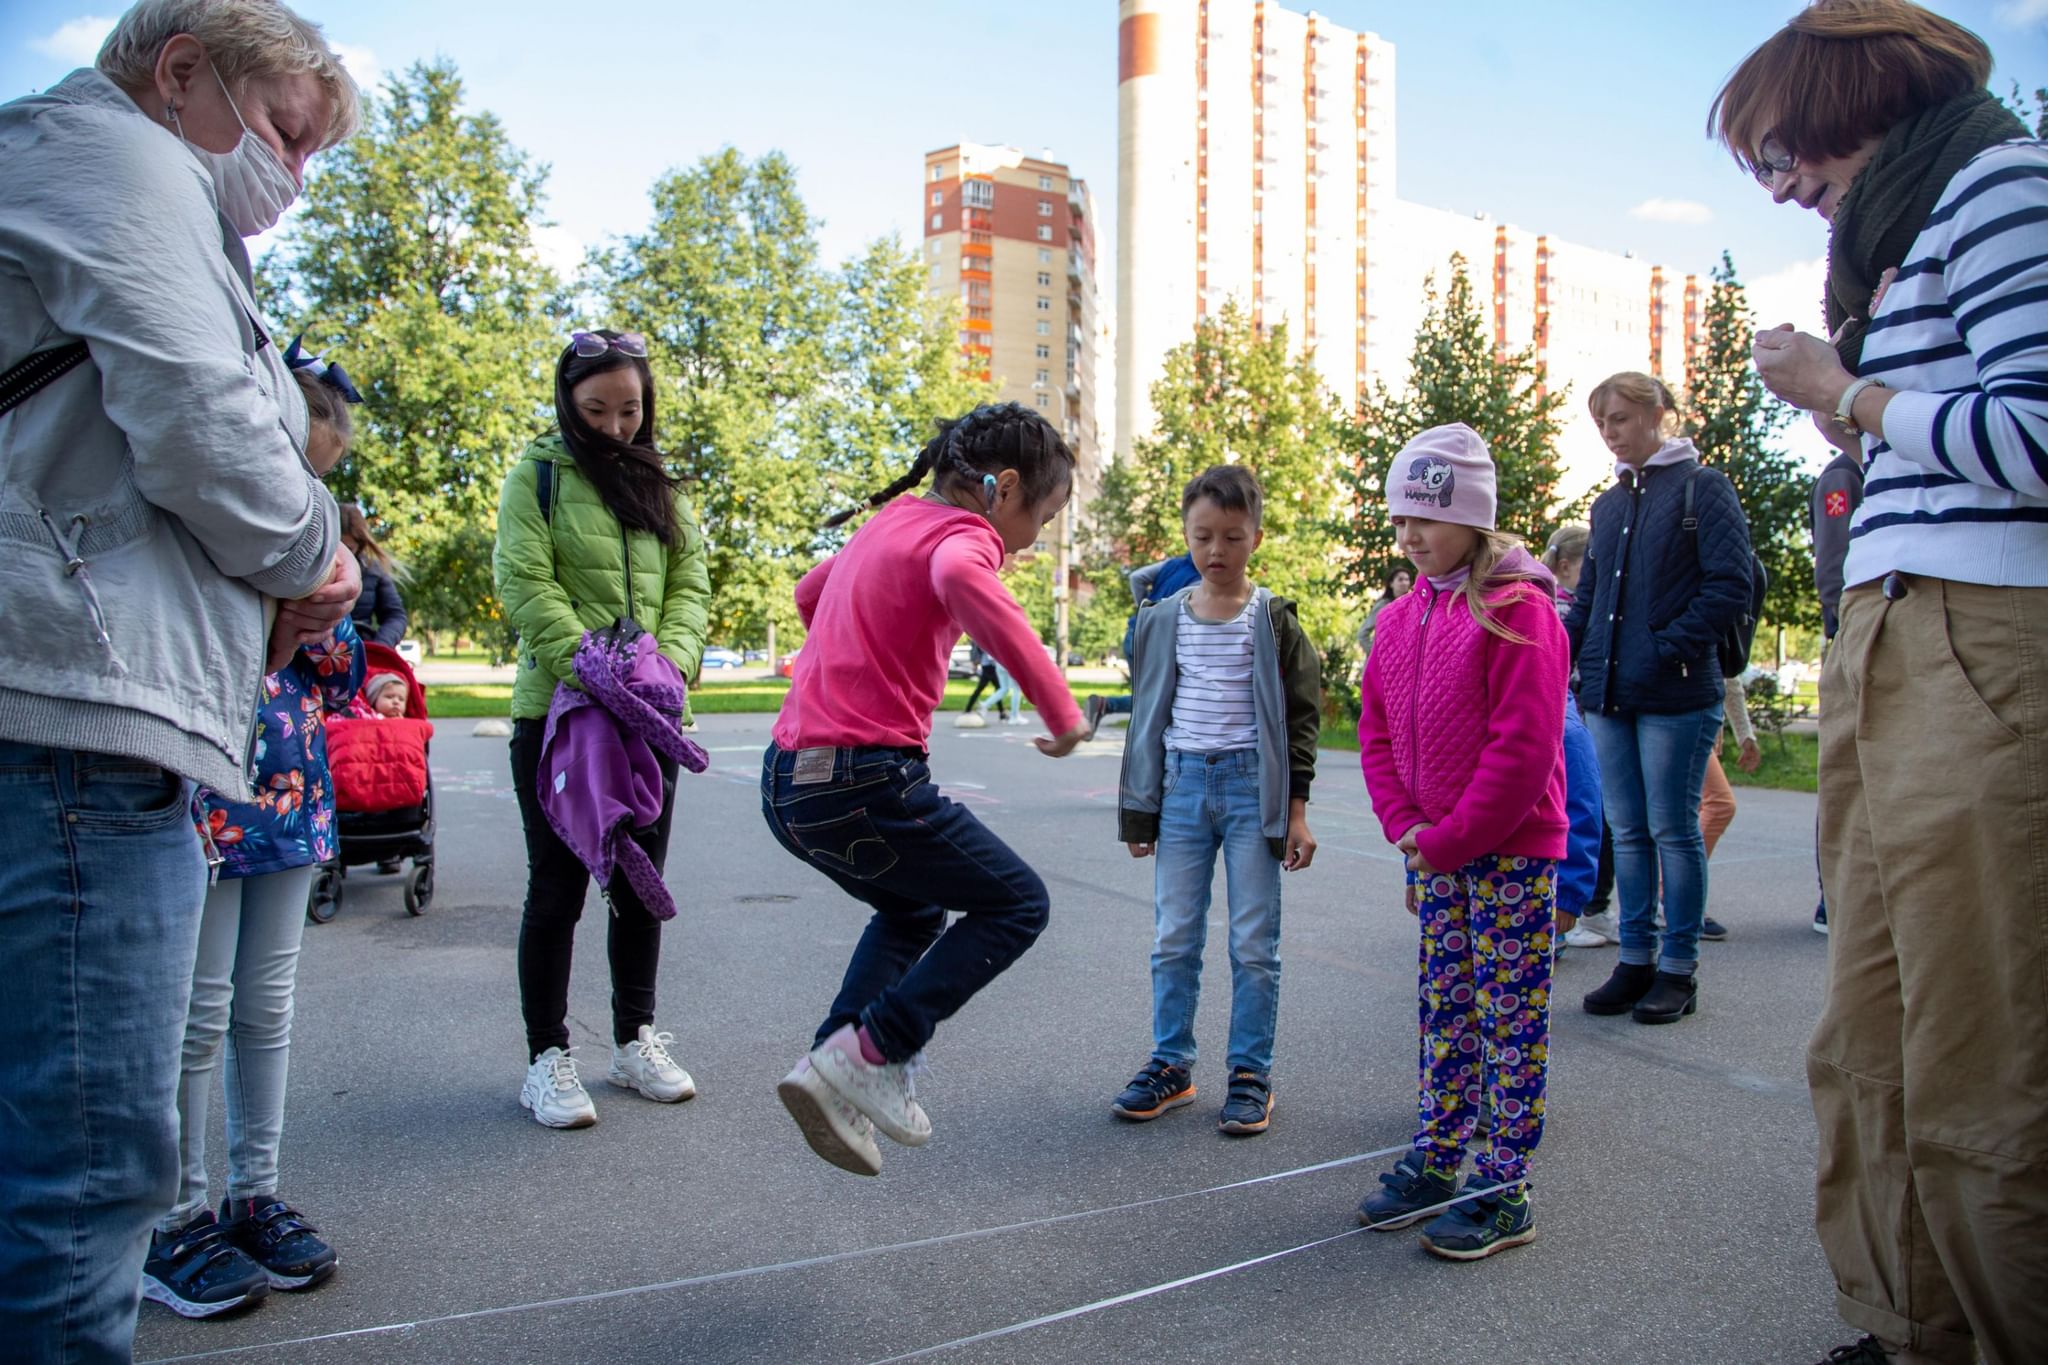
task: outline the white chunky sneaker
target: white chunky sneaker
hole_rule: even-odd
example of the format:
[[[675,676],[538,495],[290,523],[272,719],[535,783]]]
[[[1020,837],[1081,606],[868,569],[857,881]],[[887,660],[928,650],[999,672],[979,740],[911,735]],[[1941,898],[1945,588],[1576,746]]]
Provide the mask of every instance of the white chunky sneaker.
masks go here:
[[[1618,944],[1619,932],[1613,913],[1609,911],[1597,914],[1580,916],[1574,928],[1568,931],[1564,938],[1565,943],[1571,948],[1594,948]]]
[[[554,1128],[578,1128],[594,1124],[597,1120],[594,1104],[580,1081],[573,1058],[565,1050],[550,1047],[531,1064],[520,1094],[520,1104],[532,1112],[537,1123]]]
[[[798,1125],[812,1150],[832,1165],[857,1175],[879,1176],[882,1161],[871,1120],[822,1078],[806,1055],[777,1085],[778,1096]]]
[[[641,1025],[634,1041],[615,1047],[607,1080],[615,1086],[635,1090],[650,1099],[669,1104],[689,1099],[697,1094],[692,1077],[674,1061],[668,1047],[674,1041],[672,1032],[656,1033],[650,1025]]]
[[[988,724],[986,717],[978,712],[964,712],[956,718],[954,724],[955,728],[964,729],[971,729],[986,728]]]
[[[916,1099],[910,1076],[912,1063],[874,1065],[864,1058],[854,1024],[844,1025],[809,1054],[812,1066],[833,1089],[869,1118],[882,1133],[903,1146],[923,1146],[931,1135],[931,1122]]]

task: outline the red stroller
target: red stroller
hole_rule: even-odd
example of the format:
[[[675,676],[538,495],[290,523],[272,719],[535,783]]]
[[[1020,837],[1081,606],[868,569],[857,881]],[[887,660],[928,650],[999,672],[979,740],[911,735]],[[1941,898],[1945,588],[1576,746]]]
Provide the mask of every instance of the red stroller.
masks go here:
[[[347,867],[375,863],[384,871],[396,871],[401,860],[412,859],[412,869],[403,894],[407,912],[418,917],[431,902],[434,882],[434,804],[429,765],[429,743],[432,733],[424,691],[409,665],[392,647],[370,642],[365,647],[369,677],[388,672],[402,676],[408,689],[404,718],[360,718],[337,716],[327,722],[328,755],[337,808],[337,855],[321,869],[307,912],[315,923],[328,923],[339,910]]]

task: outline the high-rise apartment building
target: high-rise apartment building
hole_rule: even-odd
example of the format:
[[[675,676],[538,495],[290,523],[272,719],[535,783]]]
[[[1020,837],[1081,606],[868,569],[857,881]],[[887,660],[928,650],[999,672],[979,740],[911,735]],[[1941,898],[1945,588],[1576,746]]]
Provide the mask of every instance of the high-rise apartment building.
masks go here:
[[[1395,50],[1390,41],[1264,0],[1120,0],[1119,183],[1115,448],[1121,454],[1153,426],[1149,395],[1169,349],[1187,340],[1199,319],[1232,299],[1263,326],[1286,325],[1292,344],[1309,348],[1326,386],[1349,402],[1378,378],[1397,388],[1405,382],[1427,276],[1445,285],[1452,253],[1462,254],[1479,304],[1504,351],[1534,345],[1551,390],[1570,389],[1560,452],[1582,485],[1609,461],[1582,403],[1591,386],[1616,369],[1642,369],[1682,379],[1696,312],[1697,281],[1624,255],[1581,247],[1491,220],[1404,203],[1395,197]]]
[[[930,295],[960,300],[960,346],[975,370],[1000,384],[1000,398],[1039,408],[1063,432],[1079,463],[1076,501],[1085,505],[1099,478],[1096,359],[1101,333],[1095,282],[1094,206],[1086,184],[1061,163],[1011,148],[962,143],[925,154],[924,254]]]

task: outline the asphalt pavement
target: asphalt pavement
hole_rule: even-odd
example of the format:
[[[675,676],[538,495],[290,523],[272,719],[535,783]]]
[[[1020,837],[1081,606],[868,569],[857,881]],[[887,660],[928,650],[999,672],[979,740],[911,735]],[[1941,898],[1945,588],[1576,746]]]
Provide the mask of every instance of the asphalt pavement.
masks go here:
[[[525,864],[503,740],[470,737],[470,721],[443,722],[432,753],[441,824],[436,899],[422,918],[407,917],[396,878],[355,870],[336,921],[306,930],[281,1186],[341,1252],[336,1280],[230,1320],[188,1323],[145,1303],[137,1358],[356,1361],[876,1362],[922,1354],[944,1362],[1169,1360],[1438,1362],[1474,1358],[1615,1362],[1805,1362],[1848,1340],[1811,1227],[1814,1142],[1802,1050],[1819,1002],[1826,941],[1811,932],[1813,798],[1749,789],[1713,864],[1712,910],[1733,937],[1704,947],[1700,1014],[1666,1029],[1585,1015],[1576,1003],[1612,966],[1613,949],[1570,954],[1558,968],[1548,1131],[1532,1167],[1539,1240],[1477,1265],[1434,1261],[1408,1233],[1359,1230],[1353,1207],[1414,1128],[1415,928],[1351,755],[1326,752],[1310,820],[1322,847],[1312,868],[1287,878],[1274,1124],[1265,1136],[1235,1140],[1217,1132],[1228,1002],[1220,881],[1209,946],[1198,1102],[1149,1125],[1117,1122],[1107,1104],[1148,1053],[1151,875],[1113,837],[1120,731],[1052,763],[1015,727],[934,734],[934,774],[1037,867],[1054,892],[1053,924],[1029,954],[938,1033],[920,1089],[936,1128],[925,1149],[885,1148],[881,1178],[850,1177],[812,1156],[773,1093],[824,1011],[864,917],[853,902],[771,842],[758,813],[759,755],[772,717],[706,716],[700,735],[714,767],[683,782],[667,876],[682,911],[665,935],[660,1020],[702,1093],[672,1107],[603,1084],[610,1036],[602,902],[592,895],[571,990],[571,1026],[601,1121],[586,1131],[546,1131],[517,1106],[525,1059],[513,962]],[[211,1145],[216,1194],[225,1177],[218,1102]]]

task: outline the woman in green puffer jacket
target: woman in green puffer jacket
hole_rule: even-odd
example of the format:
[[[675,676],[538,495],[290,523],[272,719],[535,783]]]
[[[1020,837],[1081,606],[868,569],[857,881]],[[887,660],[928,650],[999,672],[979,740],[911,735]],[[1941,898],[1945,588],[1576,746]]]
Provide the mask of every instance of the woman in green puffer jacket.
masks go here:
[[[546,717],[557,683],[573,680],[573,656],[585,633],[628,617],[656,636],[660,650],[688,679],[696,676],[705,641],[710,597],[704,540],[655,443],[655,395],[642,337],[602,330],[576,333],[557,363],[555,397],[558,430],[535,441],[506,478],[500,501],[494,568],[498,591],[520,638],[519,671],[513,694],[512,769],[529,858],[529,885],[519,939],[519,976],[530,1060],[520,1102],[546,1127],[580,1127],[595,1122],[595,1110],[570,1058],[566,1014],[574,931],[585,901],[589,873],[546,821],[537,786]],[[695,1085],[668,1052],[672,1036],[653,1028],[661,926],[619,873],[607,887],[614,1037],[609,1081],[668,1103],[690,1098]],[[675,797],[676,765],[663,758],[664,804],[655,826],[635,836],[658,869],[664,863]]]

